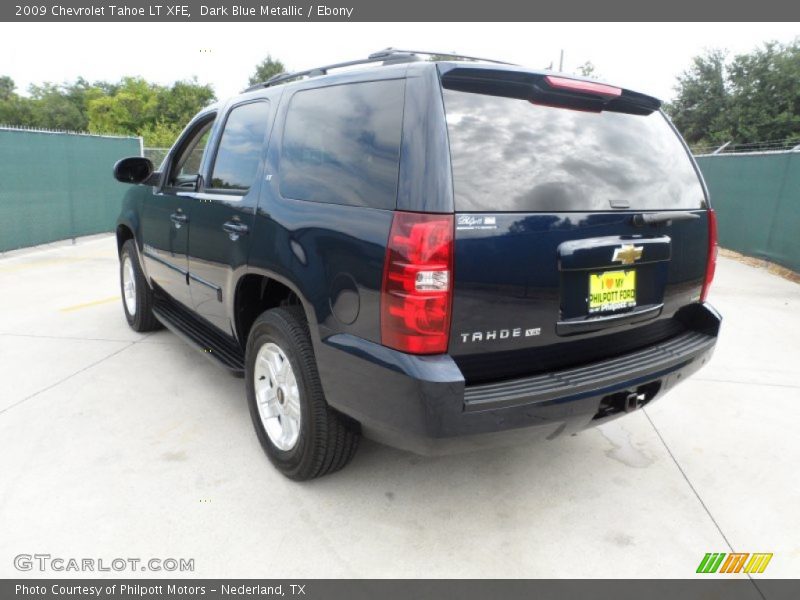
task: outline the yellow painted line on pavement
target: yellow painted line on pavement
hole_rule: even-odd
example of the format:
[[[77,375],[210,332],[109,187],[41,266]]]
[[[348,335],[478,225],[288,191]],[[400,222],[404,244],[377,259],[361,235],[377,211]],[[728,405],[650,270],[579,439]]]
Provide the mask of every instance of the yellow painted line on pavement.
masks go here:
[[[117,260],[115,256],[111,255],[106,255],[97,254],[93,255],[86,255],[71,257],[61,257],[41,259],[27,260],[23,262],[8,264],[4,264],[0,263],[0,273],[5,272],[14,272],[39,267],[48,267],[56,265],[67,265],[77,262],[101,259],[110,259]]]
[[[6,265],[0,265],[0,272],[11,272],[29,269],[29,268],[53,266],[53,265],[66,264],[77,262],[84,259],[80,258],[53,258],[49,259],[39,259],[27,261],[21,263]]]
[[[117,301],[121,300],[120,299],[120,295],[115,296],[93,301],[75,305],[67,307],[60,309],[60,312],[70,312],[78,310],[85,308],[88,308]]]

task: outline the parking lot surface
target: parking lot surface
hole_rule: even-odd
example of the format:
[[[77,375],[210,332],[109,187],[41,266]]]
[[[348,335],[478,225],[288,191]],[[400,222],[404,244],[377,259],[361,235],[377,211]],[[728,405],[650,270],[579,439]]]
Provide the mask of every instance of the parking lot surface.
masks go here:
[[[111,560],[118,557],[194,558],[193,573],[147,572],[146,576],[242,577],[691,577],[706,552],[774,552],[764,577],[793,577],[800,573],[800,381],[800,286],[753,267],[721,257],[710,299],[725,317],[718,348],[710,364],[657,403],[604,426],[555,440],[455,456],[423,458],[365,441],[348,469],[303,485],[285,479],[269,465],[252,430],[242,380],[233,378],[166,330],[142,336],[127,328],[119,298],[116,248],[113,236],[101,236],[0,256],[0,536],[0,577],[43,576],[42,572],[17,572],[12,561],[20,553]],[[47,576],[124,575],[131,573],[48,572]]]

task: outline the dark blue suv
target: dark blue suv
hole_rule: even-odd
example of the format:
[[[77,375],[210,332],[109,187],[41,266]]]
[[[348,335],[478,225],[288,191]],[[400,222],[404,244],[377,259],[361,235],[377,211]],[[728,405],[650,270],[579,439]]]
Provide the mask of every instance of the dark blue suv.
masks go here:
[[[139,332],[165,325],[234,373],[243,374],[255,430],[270,459],[288,478],[309,479],[342,468],[353,456],[361,434],[401,448],[427,454],[529,437],[537,432],[549,438],[597,424],[648,404],[708,361],[716,343],[721,318],[706,302],[716,258],[716,223],[699,170],[682,140],[653,97],[596,82],[481,60],[423,61],[418,53],[386,50],[363,60],[278,76],[230,100],[204,109],[190,122],[158,170],[140,156],[122,160],[114,167],[117,179],[136,184],[125,197],[117,229],[123,302],[128,323]]]

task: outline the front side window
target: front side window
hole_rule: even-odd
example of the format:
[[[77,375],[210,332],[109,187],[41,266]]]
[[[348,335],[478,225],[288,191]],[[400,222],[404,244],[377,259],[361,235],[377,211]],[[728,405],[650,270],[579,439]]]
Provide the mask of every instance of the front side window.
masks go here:
[[[234,107],[229,114],[224,127],[215,158],[210,181],[210,188],[241,193],[247,192],[255,180],[262,152],[269,119],[269,102],[259,101]]]
[[[214,121],[213,115],[197,125],[181,142],[171,166],[169,185],[177,187],[195,187],[200,172],[203,155],[207,144]]]
[[[291,100],[286,118],[280,167],[280,190],[283,197],[320,202],[388,209],[395,209],[396,201],[404,93],[404,80],[385,80],[341,85],[302,91],[295,94]]]

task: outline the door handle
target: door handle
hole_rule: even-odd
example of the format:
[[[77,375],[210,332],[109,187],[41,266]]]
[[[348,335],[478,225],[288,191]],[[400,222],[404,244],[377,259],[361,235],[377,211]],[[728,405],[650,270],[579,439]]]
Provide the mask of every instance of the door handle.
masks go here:
[[[226,221],[222,226],[223,230],[229,234],[229,238],[233,241],[235,241],[242,235],[246,235],[249,231],[249,227],[245,224],[240,222],[234,221]]]
[[[177,212],[179,213],[172,213],[170,216],[170,220],[174,223],[175,227],[179,229],[182,225],[188,222],[188,218],[187,215]]]
[[[225,231],[229,233],[243,234],[247,234],[249,232],[249,228],[246,224],[234,221],[227,221],[222,226]]]

